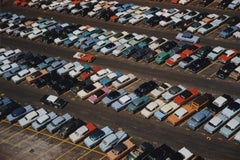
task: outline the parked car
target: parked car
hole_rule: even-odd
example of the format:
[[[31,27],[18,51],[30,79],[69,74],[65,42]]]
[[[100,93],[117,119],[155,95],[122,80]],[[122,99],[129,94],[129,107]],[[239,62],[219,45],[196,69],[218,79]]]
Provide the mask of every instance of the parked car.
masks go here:
[[[240,66],[237,67],[230,73],[229,78],[231,78],[237,81],[238,80],[240,79]]]
[[[88,136],[91,133],[97,128],[93,123],[88,123],[85,125],[83,125],[77,129],[72,133],[69,135],[69,139],[74,143],[76,143],[80,141],[84,138]]]
[[[145,95],[152,91],[154,89],[158,86],[156,82],[151,80],[152,81],[142,83],[142,84],[137,87],[134,91],[135,94],[140,97]]]
[[[112,83],[114,81],[119,77],[123,75],[121,72],[118,71],[114,72],[113,72],[107,75],[98,81],[103,85],[106,86],[110,86]]]
[[[18,107],[18,108],[14,110],[8,115],[7,115],[6,119],[7,117],[8,122],[13,123],[17,122],[18,120],[27,114],[35,109],[32,105],[28,105],[23,107]]]
[[[115,160],[120,159],[123,157],[131,150],[135,147],[135,144],[134,143],[129,140],[131,139],[128,139],[124,141],[119,143],[115,146],[114,145],[113,149],[106,153],[107,157],[111,160]]]
[[[127,92],[123,89],[118,89],[120,90],[115,90],[110,92],[107,96],[102,99],[103,104],[105,104],[107,106],[111,105],[111,103],[112,103],[121,97],[127,94]]]
[[[33,68],[24,69],[20,71],[15,75],[12,77],[11,78],[12,81],[17,84],[26,79],[26,77],[38,71],[36,69],[32,67]]]
[[[226,7],[229,9],[233,10],[240,6],[240,1],[238,0],[234,0]]]
[[[58,60],[54,62],[52,64],[46,68],[46,70],[50,73],[55,71],[60,68],[66,64],[68,63],[64,60]]]
[[[213,113],[207,109],[205,109],[196,113],[190,118],[189,119],[187,122],[187,125],[190,129],[195,130],[204,123],[210,119],[213,115]]]
[[[114,132],[107,126],[106,126],[101,129],[96,128],[89,136],[84,139],[84,144],[89,148],[91,148],[99,144],[104,138]]]
[[[234,63],[228,62],[230,63],[227,63],[217,71],[216,76],[221,79],[224,79],[229,76],[229,74],[237,67]]]
[[[187,89],[181,85],[176,85],[178,86],[173,86],[166,91],[166,92],[162,94],[163,99],[167,101],[168,102],[174,98],[176,96],[185,90]]]
[[[111,106],[114,110],[118,112],[122,110],[127,107],[127,105],[133,101],[135,99],[139,97],[135,94],[133,93],[131,93],[126,95],[125,95],[121,97],[117,100],[111,104]]]
[[[143,159],[165,159],[170,155],[174,153],[175,151],[167,145],[165,144],[164,144],[160,146],[151,151],[150,154],[149,154]]]
[[[100,90],[99,90],[93,94],[88,98],[88,101],[94,104],[95,104],[102,100],[102,98],[106,96],[111,90],[106,87],[104,87]]]
[[[210,110],[215,113],[217,113],[223,109],[233,101],[233,99],[230,95],[224,94],[220,96],[218,96],[218,97],[214,99],[214,101],[207,106],[209,110]]]
[[[82,65],[78,62],[76,61],[74,62],[70,62],[65,64],[61,67],[56,70],[57,73],[62,76],[62,75],[66,75],[67,74],[72,70],[78,66]]]
[[[199,3],[199,5],[205,7],[214,1],[215,0],[200,0]]]
[[[154,113],[154,117],[161,121],[162,121],[168,117],[168,115],[169,115],[174,112],[174,111],[180,107],[181,106],[177,104],[173,101],[172,101],[168,103],[163,106],[158,110]]]
[[[76,67],[68,73],[70,77],[75,78],[76,77],[85,71],[90,69],[91,67],[87,64],[82,64],[84,65],[80,65]]]
[[[178,63],[178,67],[179,66],[184,69],[187,68],[189,68],[187,67],[199,58],[195,55],[191,55],[191,56],[186,57],[181,61]]]
[[[22,118],[18,120],[19,125],[23,128],[25,128],[31,124],[33,122],[39,117],[47,113],[47,111],[43,108],[41,108],[35,111],[32,111],[27,114]]]
[[[216,60],[219,55],[223,53],[226,49],[226,48],[219,46],[215,47],[207,56],[207,58],[208,58],[213,61],[214,60]]]
[[[143,109],[146,105],[152,101],[149,97],[145,95],[145,96],[140,97],[133,100],[132,101],[132,102],[127,105],[127,108],[129,112],[134,113],[135,113]]]
[[[134,147],[132,151],[128,153],[126,158],[128,159],[126,160],[136,160],[141,159],[145,157],[147,155],[154,149],[153,145],[147,142],[143,142],[143,143],[136,147]]]
[[[221,37],[225,39],[229,37],[235,32],[239,30],[240,29],[236,26],[231,26],[229,27],[228,27],[219,33],[220,37]]]
[[[112,81],[112,85],[115,89],[119,89],[124,87],[132,83],[137,80],[137,77],[131,73],[130,73],[126,75],[123,75],[117,78],[117,81],[116,79],[113,83]]]
[[[204,46],[198,50],[195,54],[197,57],[202,58],[206,57],[210,51],[212,51],[213,48],[210,46]]]
[[[223,63],[227,63],[228,62],[234,57],[239,54],[238,51],[239,50],[233,49],[229,49],[227,50],[218,57],[218,61],[222,62]]]
[[[43,104],[54,106],[55,108],[59,108],[61,109],[65,107],[68,103],[67,101],[63,100],[63,99],[53,95],[43,95],[45,96],[41,97],[40,102]]]
[[[55,118],[57,117],[57,114],[54,112],[50,112],[45,114],[44,114],[37,118],[36,121],[35,120],[32,124],[32,128],[38,131],[42,129]]]
[[[42,70],[34,72],[34,73],[26,77],[26,81],[30,84],[34,83],[34,81],[35,81],[39,78],[46,76],[48,73],[46,69],[42,69]]]
[[[53,133],[54,133],[59,130],[60,127],[68,121],[73,118],[70,114],[66,113],[63,115],[61,115],[52,120],[49,124],[48,123],[46,127],[48,131],[48,132]]]
[[[61,127],[58,131],[58,136],[63,139],[66,138],[73,132],[78,128],[86,124],[85,122],[80,119],[73,118],[67,122],[61,126]]]
[[[189,65],[188,69],[193,73],[197,73],[198,72],[212,63],[210,61],[208,58],[201,58],[199,59],[198,59]]]
[[[6,80],[9,80],[20,71],[28,68],[28,66],[26,65],[22,65],[17,67],[11,69],[11,70],[4,73],[3,76]]]
[[[235,133],[239,130],[240,126],[239,123],[240,125],[240,115],[238,115],[236,116],[229,121],[228,121],[226,125],[225,125],[220,129],[219,133],[223,135],[224,137],[229,138]]]
[[[108,151],[113,147],[119,143],[123,141],[128,138],[128,137],[127,133],[121,130],[118,131],[114,133],[109,134],[107,137],[105,137],[99,145],[99,147],[103,152],[107,152]]]
[[[197,89],[193,88],[188,88],[190,89],[187,89],[182,92],[173,99],[174,102],[179,105],[182,105],[186,103],[199,95],[200,95],[200,93]]]
[[[10,64],[5,64],[0,66],[0,76],[2,76],[5,72],[9,71],[14,68],[19,66],[18,65],[17,63],[8,63]]]
[[[76,94],[82,99],[85,99],[89,97],[89,96],[93,94],[102,88],[103,88],[102,84],[98,82],[93,83],[95,84],[89,84],[89,85],[85,87]]]
[[[80,75],[80,78],[83,80],[89,79],[90,77],[91,76],[97,72],[101,70],[102,69],[98,66],[94,66],[94,67],[91,68],[91,66],[89,69],[85,69]]]
[[[198,43],[200,41],[200,37],[192,35],[194,34],[187,32],[185,33],[178,33],[176,37],[176,39],[180,41],[184,41],[194,43]]]
[[[102,69],[98,71],[94,74],[91,76],[90,75],[90,79],[94,82],[97,82],[98,81],[104,77],[105,77],[111,73],[113,72],[108,68],[104,69]]]
[[[166,83],[163,83],[154,89],[150,92],[150,96],[152,96],[154,98],[158,98],[165,92],[170,88],[173,86],[171,85],[170,84],[165,82]]]

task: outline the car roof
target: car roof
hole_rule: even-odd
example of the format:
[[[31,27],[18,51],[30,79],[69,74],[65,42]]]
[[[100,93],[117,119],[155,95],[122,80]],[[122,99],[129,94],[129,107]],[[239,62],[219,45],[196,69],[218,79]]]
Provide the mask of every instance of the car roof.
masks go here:
[[[53,95],[49,95],[47,98],[48,101],[55,102],[58,98],[58,97]]]

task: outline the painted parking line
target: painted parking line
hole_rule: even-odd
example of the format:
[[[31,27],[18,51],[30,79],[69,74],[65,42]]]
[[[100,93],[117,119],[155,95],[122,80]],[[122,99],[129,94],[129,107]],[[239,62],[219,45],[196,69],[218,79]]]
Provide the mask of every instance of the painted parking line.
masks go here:
[[[16,136],[24,131],[25,130],[20,130],[20,131],[15,133],[8,137],[2,140],[0,143],[1,144],[7,141]]]
[[[70,152],[78,147],[77,145],[75,146],[74,146],[62,154],[55,159],[58,160],[62,158],[62,157],[66,155]]]
[[[105,154],[104,156],[103,156],[98,160],[103,160],[106,156]]]
[[[13,127],[15,126],[13,125],[10,126],[0,131],[0,134],[12,128]]]
[[[208,69],[212,66],[216,64],[218,62],[216,61],[212,63],[197,73],[198,74],[199,74]]]
[[[96,151],[95,149],[99,146],[97,144],[97,146],[91,149],[89,149],[89,151],[84,154],[77,159],[78,160],[80,160],[86,156],[90,153]]]
[[[63,141],[59,143],[50,148],[45,152],[43,152],[37,156],[38,157],[34,159],[41,159],[42,156],[48,154],[46,153],[50,153],[48,152],[55,148],[59,146],[64,143]]]

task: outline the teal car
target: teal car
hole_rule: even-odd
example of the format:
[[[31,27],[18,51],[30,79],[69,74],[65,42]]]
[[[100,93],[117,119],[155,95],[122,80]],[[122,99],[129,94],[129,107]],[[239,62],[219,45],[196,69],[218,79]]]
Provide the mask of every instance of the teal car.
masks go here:
[[[135,46],[132,46],[128,48],[122,52],[122,55],[127,58],[129,58],[132,54],[136,52],[136,50],[137,50]]]
[[[155,61],[158,65],[159,64],[164,63],[164,61],[174,55],[174,53],[172,52],[164,52],[156,56]]]
[[[36,66],[40,69],[44,69],[51,65],[52,63],[58,60],[58,58],[54,57],[49,57],[47,58],[41,63]]]
[[[144,97],[140,97],[132,101],[127,107],[129,111],[129,112],[134,113],[138,112],[139,111],[145,107],[146,105],[152,101],[148,96],[142,96]]]

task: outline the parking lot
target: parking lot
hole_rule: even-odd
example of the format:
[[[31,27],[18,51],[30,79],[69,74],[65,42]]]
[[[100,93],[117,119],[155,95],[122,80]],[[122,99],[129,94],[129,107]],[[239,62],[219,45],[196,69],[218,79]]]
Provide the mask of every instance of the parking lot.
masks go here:
[[[233,160],[238,159],[239,143],[235,141],[232,135],[228,140],[217,132],[213,134],[209,134],[201,127],[194,131],[190,130],[187,125],[187,120],[179,125],[174,127],[165,121],[161,122],[155,118],[145,119],[139,112],[133,115],[126,109],[120,112],[115,112],[111,107],[106,107],[101,103],[94,105],[90,104],[87,100],[82,101],[79,97],[68,91],[60,96],[68,101],[69,105],[61,111],[57,109],[40,104],[39,100],[42,95],[47,94],[56,94],[48,85],[40,89],[33,85],[23,82],[17,85],[11,82],[1,78],[0,96],[12,98],[22,105],[33,104],[37,108],[44,107],[49,111],[53,111],[60,115],[67,112],[76,117],[95,124],[99,127],[108,125],[115,130],[124,129],[138,146],[142,141],[149,141],[156,147],[162,144],[167,144],[177,151],[181,147],[185,146],[191,150],[196,156],[199,155],[209,160],[214,159]],[[165,64],[158,65],[154,62],[146,63],[142,60],[135,62],[132,58],[116,57],[111,54],[105,55],[91,50],[87,52],[96,56],[96,61],[90,65],[122,72],[124,74],[132,73],[137,76],[137,80],[124,88],[129,93],[133,92],[139,85],[149,80],[153,80],[160,84],[165,81],[173,85],[183,84],[186,88],[194,87],[202,93],[209,92],[215,97],[225,93],[230,95],[235,99],[239,98],[240,80],[236,81],[229,78],[222,80],[216,77],[216,72],[224,65],[216,60],[196,74],[191,73],[188,69],[183,69],[177,65],[170,67]],[[66,159],[89,160],[103,160],[107,159],[106,155],[97,147],[90,149],[85,146],[83,142],[75,144],[68,139],[60,139],[57,134],[49,134],[46,129],[39,131],[35,131],[31,126],[23,129],[16,123],[11,125],[5,119],[0,122],[0,154],[3,160],[12,159],[33,159],[39,159],[43,160],[52,159],[62,160]],[[111,22],[104,22],[95,18],[89,18],[48,11],[44,11],[34,8],[23,9],[23,7],[10,5],[3,7],[3,11],[10,11],[17,14],[23,14],[27,16],[40,16],[48,18],[54,17],[59,23],[72,22],[76,23],[87,24],[117,31],[122,31],[123,27],[129,32],[144,33],[148,35],[154,35],[158,37],[165,37],[171,40],[175,39],[177,31],[165,28],[159,26],[152,28],[140,23],[134,26],[129,24],[123,25]],[[74,47],[67,47],[64,45],[48,44],[44,43],[39,39],[33,41],[26,38],[15,37],[2,32],[0,39],[1,45],[9,49],[21,48],[22,50],[49,56],[58,57],[69,62],[75,61],[72,56],[75,52],[79,50]],[[213,46],[222,45],[228,48],[235,48],[239,50],[239,40],[232,37],[225,39],[219,37],[219,32],[226,28],[225,24],[204,36],[196,34],[201,37],[200,44]],[[158,3],[163,6],[184,8],[182,6],[165,2],[167,1],[159,2],[151,1],[148,5],[154,5]],[[207,11],[215,11],[216,1],[207,6]],[[195,0],[187,5],[194,10],[198,2]],[[224,11],[217,10],[218,13],[224,14]],[[228,9],[225,13],[233,15]],[[145,3],[137,1],[141,4]]]

